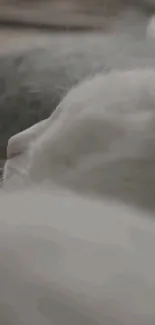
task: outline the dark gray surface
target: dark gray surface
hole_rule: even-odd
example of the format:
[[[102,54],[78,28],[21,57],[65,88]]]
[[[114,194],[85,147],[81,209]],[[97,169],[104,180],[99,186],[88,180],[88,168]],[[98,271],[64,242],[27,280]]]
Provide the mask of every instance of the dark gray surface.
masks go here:
[[[74,35],[54,36],[37,38],[35,37],[27,41],[22,50],[21,40],[8,49],[7,53],[0,57],[0,143],[1,153],[3,156],[3,148],[6,146],[8,138],[12,135],[28,127],[38,121],[48,116],[56,107],[62,97],[68,89],[82,78],[86,77],[90,73],[99,70],[103,68],[103,60],[101,60],[101,36],[86,36]],[[94,53],[94,46],[98,48],[96,53]],[[38,40],[40,44],[38,46]]]

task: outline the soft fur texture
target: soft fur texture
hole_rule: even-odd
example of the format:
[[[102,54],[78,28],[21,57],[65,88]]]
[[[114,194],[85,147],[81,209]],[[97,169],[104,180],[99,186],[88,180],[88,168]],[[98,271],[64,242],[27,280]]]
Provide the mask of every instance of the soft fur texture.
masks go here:
[[[14,158],[7,162],[4,173],[4,181],[8,179],[10,174],[16,170],[21,174],[22,178],[29,178],[35,182],[40,182],[47,180],[57,183],[72,189],[103,196],[110,196],[149,208],[155,208],[155,202],[154,198],[155,190],[155,155],[154,151],[155,135],[155,71],[151,69],[136,69],[132,71],[113,71],[109,73],[98,75],[80,84],[71,90],[58,107],[55,112],[50,118],[11,139],[8,148],[8,156],[24,143],[24,139],[29,149],[22,155]]]
[[[148,216],[125,206],[106,201],[98,201],[83,199],[70,193],[64,193],[57,190],[34,189],[23,192],[8,194],[1,194],[0,201],[1,210],[0,221],[0,324],[19,325],[127,325],[155,325],[155,266],[154,257],[155,235],[155,224]]]
[[[151,69],[155,62],[155,45],[146,38],[146,17],[140,22],[136,17],[132,25],[132,14],[123,30],[118,29],[122,26],[118,21],[116,33],[112,35],[91,37],[79,48],[82,39],[77,36],[78,44],[66,48],[66,44],[71,44],[72,38],[65,40],[62,46],[55,40],[55,47],[40,54],[34,54],[34,61],[29,61],[30,69],[23,79],[26,84],[30,85],[30,89],[46,89],[49,64],[51,64],[51,71],[62,55],[57,49],[62,49],[66,70],[73,84],[74,72],[79,72],[78,80],[92,72],[91,66],[97,71],[104,62],[106,68],[123,70],[133,68],[132,71],[113,71],[107,74],[101,74],[80,84],[71,90],[62,101],[50,118],[40,123],[10,139],[8,147],[8,159],[4,174],[4,187],[19,187],[19,179],[24,186],[30,179],[37,183],[49,181],[48,188],[34,188],[10,193],[0,192],[0,324],[19,325],[155,325],[155,267],[154,256],[155,232],[154,213],[145,213],[117,202],[106,200],[106,195],[154,210],[154,159],[155,71]],[[97,195],[98,201],[92,196],[88,199],[53,187],[53,184]],[[24,62],[19,60],[18,69],[23,72]],[[55,61],[47,60],[49,53],[55,56]],[[55,84],[55,80],[49,75],[49,80]],[[40,101],[45,105],[49,100],[45,95],[46,101]],[[146,64],[151,68],[143,69]],[[56,70],[58,77],[60,70]]]

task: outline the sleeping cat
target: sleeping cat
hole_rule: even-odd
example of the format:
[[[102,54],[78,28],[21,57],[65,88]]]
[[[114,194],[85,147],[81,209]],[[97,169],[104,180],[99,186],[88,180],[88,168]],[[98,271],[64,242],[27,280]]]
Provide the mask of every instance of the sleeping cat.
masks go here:
[[[155,224],[148,215],[126,206],[109,201],[82,198],[68,192],[64,192],[57,189],[33,189],[9,194],[1,193],[0,200],[1,213],[0,220],[0,324],[15,325],[118,325],[155,325],[155,264],[154,257],[155,235]]]
[[[10,139],[8,147],[8,159],[4,171],[4,185],[13,174],[19,174],[21,178],[37,182],[49,181],[74,190],[86,193],[92,193],[103,197],[107,196],[117,198],[124,201],[151,209],[155,208],[155,113],[155,70],[145,68],[125,71],[114,71],[104,74],[100,74],[81,83],[67,94],[52,115],[47,119],[18,135]],[[23,154],[16,156],[16,151],[23,151]]]

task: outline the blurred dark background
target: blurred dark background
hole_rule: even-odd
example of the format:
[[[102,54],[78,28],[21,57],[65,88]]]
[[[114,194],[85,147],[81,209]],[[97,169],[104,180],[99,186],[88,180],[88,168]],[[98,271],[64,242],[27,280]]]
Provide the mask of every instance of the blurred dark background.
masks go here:
[[[154,10],[155,0],[0,0],[0,161],[4,161],[6,157],[6,148],[8,139],[14,134],[19,132],[46,117],[53,111],[69,88],[84,78],[99,71],[109,69],[121,64],[131,63],[129,50],[128,53],[129,58],[124,61],[123,51],[127,51],[123,39],[119,40],[106,40],[105,47],[103,43],[103,34],[110,31],[114,18],[117,18],[125,8],[131,7],[138,8],[144,15],[144,26],[145,24],[145,16],[153,14]],[[135,56],[134,61],[140,55],[145,62],[145,51],[141,50],[144,44],[139,44],[139,54]],[[151,50],[152,59],[150,59],[151,64],[155,64],[155,52]],[[130,22],[131,27],[139,20],[138,15],[134,20],[134,24]],[[136,37],[135,31],[132,31],[133,37]],[[132,48],[132,57],[134,52]]]

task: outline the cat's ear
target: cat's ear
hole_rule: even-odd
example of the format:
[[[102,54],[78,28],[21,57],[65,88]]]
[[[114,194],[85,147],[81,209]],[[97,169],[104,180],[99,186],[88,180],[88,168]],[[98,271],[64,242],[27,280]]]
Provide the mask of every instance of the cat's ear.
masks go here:
[[[7,159],[10,159],[16,156],[24,153],[28,148],[31,142],[39,136],[43,131],[46,126],[46,121],[48,120],[44,120],[17,134],[11,137],[8,142],[7,149]]]
[[[7,159],[11,159],[23,153],[27,148],[33,137],[33,135],[30,131],[29,133],[29,129],[26,129],[28,130],[19,133],[11,137],[8,142],[7,149]]]

